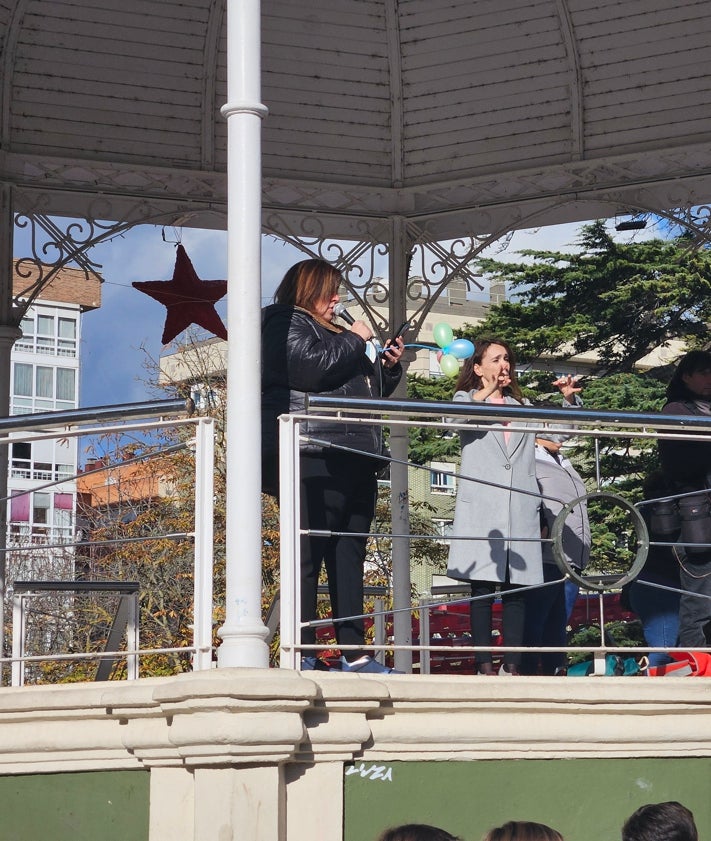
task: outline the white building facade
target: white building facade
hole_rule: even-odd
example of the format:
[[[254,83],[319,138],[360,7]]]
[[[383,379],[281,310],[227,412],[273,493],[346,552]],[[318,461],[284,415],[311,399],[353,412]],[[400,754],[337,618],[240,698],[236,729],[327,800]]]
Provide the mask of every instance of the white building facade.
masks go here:
[[[40,547],[54,547],[75,541],[76,481],[78,458],[76,439],[25,440],[10,444],[8,483],[8,579],[73,578],[73,553],[55,549],[44,551]],[[77,269],[62,269],[27,311],[21,322],[22,336],[15,344],[12,353],[10,413],[18,415],[78,409],[82,312],[100,306],[100,283]]]

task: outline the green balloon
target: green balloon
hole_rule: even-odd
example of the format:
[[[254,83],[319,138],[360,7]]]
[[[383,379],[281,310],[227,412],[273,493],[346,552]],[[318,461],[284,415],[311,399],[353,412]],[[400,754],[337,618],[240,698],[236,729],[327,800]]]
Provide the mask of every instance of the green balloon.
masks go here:
[[[450,325],[442,322],[435,325],[433,331],[433,336],[436,343],[443,349],[453,341],[453,331]]]
[[[440,367],[443,374],[452,377],[459,373],[459,362],[457,358],[451,354],[444,354],[440,361]]]

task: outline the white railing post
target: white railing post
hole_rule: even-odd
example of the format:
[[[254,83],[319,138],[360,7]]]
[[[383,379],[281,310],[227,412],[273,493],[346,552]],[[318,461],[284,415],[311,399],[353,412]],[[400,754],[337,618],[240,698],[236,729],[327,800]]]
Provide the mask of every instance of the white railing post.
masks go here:
[[[378,646],[384,646],[386,639],[386,618],[384,614],[385,606],[385,600],[381,598],[374,598],[374,644],[376,648],[373,658],[384,666],[385,660],[385,652],[383,648],[378,648]]]
[[[280,498],[280,667],[295,669],[300,662],[301,605],[300,542],[300,485],[299,452],[300,425],[291,416],[280,416],[279,421],[279,439],[280,455],[279,476]]]
[[[23,658],[25,654],[24,644],[25,634],[24,611],[24,593],[14,593],[13,598],[12,652],[11,682],[12,686],[20,686],[24,684],[24,662]]]
[[[126,664],[128,680],[138,680],[140,673],[140,659],[139,655],[140,649],[139,610],[139,593],[132,593],[130,594],[124,594],[120,597],[127,600],[127,617],[126,630],[127,652]]]
[[[193,657],[193,671],[204,670],[212,667],[212,639],[214,500],[214,439],[215,421],[211,418],[202,418],[197,422],[195,439],[194,544],[195,560],[194,585],[193,645],[195,650]]]
[[[430,609],[429,605],[432,600],[428,597],[421,597],[419,604],[419,642],[422,646],[424,639],[426,648],[421,649],[419,657],[420,667],[420,674],[431,674],[431,649],[430,644],[431,640],[430,621]]]

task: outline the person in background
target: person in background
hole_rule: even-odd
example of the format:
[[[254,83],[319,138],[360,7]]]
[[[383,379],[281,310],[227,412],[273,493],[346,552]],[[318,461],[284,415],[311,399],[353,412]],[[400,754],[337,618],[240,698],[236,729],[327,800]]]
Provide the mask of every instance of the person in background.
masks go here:
[[[680,593],[650,586],[646,582],[680,590],[680,561],[684,556],[683,547],[650,545],[646,561],[637,578],[622,588],[620,602],[623,607],[632,611],[640,618],[646,643],[653,647],[672,647],[678,644]],[[673,500],[663,498],[672,492],[660,471],[656,471],[645,480],[643,490],[644,500],[654,500],[653,504],[640,506],[640,511],[647,525],[651,543],[671,543],[679,539],[680,522],[676,505]],[[648,658],[650,667],[662,666],[672,661],[666,652],[650,652]]]
[[[645,805],[636,810],[626,821],[623,826],[621,832],[622,841],[698,841],[698,833],[693,814],[690,810],[677,801],[669,801]]]
[[[278,495],[278,446],[277,419],[281,414],[303,412],[307,393],[344,397],[378,397],[391,395],[401,377],[402,339],[396,338],[373,362],[366,354],[366,343],[374,336],[366,322],[355,320],[348,330],[332,322],[343,278],[337,269],[321,259],[308,259],[295,264],[286,273],[275,293],[275,303],[265,308],[262,315],[262,463],[264,492]],[[385,467],[382,428],[367,423],[345,424],[323,419],[304,423],[300,462],[301,528],[334,534],[327,536],[304,535],[301,540],[301,619],[306,622],[317,619],[317,587],[321,567],[325,563],[333,618],[359,616],[363,611],[363,576],[367,537],[375,511],[378,471]],[[357,647],[345,650],[340,663],[343,672],[390,672],[364,651],[364,626],[362,618],[335,623],[337,644]],[[309,650],[302,658],[302,669],[328,668]],[[302,644],[313,645],[317,641],[314,627],[302,629]]]
[[[543,574],[545,582],[561,581],[559,585],[530,590],[525,593],[524,645],[534,647],[561,647],[566,645],[568,613],[567,601],[568,585],[572,583],[576,597],[578,588],[574,581],[562,580],[564,574],[557,564],[550,539],[554,521],[564,505],[585,496],[586,488],[580,475],[562,451],[562,444],[570,438],[569,434],[548,432],[544,430],[536,435],[535,464],[536,476],[541,496],[541,537],[547,539],[542,543]],[[586,502],[574,506],[567,516],[562,534],[562,550],[568,564],[579,572],[586,566],[590,554],[591,536]],[[522,673],[552,675],[565,671],[566,653],[560,652],[526,652],[522,659]],[[564,408],[582,405],[579,395],[582,390],[574,377],[568,375],[558,378],[553,384],[562,392]]]
[[[425,824],[406,824],[386,830],[378,837],[377,841],[460,841],[462,840],[452,835],[445,830],[437,827]]]
[[[708,494],[711,469],[711,438],[698,436],[693,440],[659,439],[658,446],[662,472],[675,494],[687,494],[678,498],[681,526],[680,541],[685,554],[680,567],[681,595],[679,613],[679,645],[690,649],[707,646],[711,641],[708,632],[711,621],[711,547],[703,544],[711,544],[711,508]],[[667,388],[667,401],[662,410],[663,414],[707,417],[711,415],[711,351],[695,350],[682,357]]]
[[[504,646],[522,646],[525,605],[521,586],[543,582],[539,513],[540,501],[535,475],[535,447],[532,433],[508,430],[508,423],[494,422],[485,428],[459,431],[462,447],[461,478],[458,485],[448,567],[449,577],[471,581],[471,623],[472,641],[475,646],[488,646],[491,642],[493,597],[498,586],[502,592]],[[516,379],[514,354],[506,342],[494,338],[477,340],[474,355],[465,361],[456,384],[455,402],[521,405],[525,402]],[[519,675],[521,652],[506,652],[500,674]],[[491,651],[477,652],[480,674],[494,674]]]
[[[490,830],[484,837],[482,841],[564,841],[562,835],[556,830],[545,824],[527,821],[509,821],[501,826]]]

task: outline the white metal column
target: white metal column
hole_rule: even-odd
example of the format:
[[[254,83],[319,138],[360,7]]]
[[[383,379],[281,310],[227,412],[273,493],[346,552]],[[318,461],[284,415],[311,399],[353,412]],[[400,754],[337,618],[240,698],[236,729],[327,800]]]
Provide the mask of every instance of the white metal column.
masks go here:
[[[261,48],[260,3],[256,0],[227,0],[227,79],[228,101],[222,108],[228,131],[228,322],[226,451],[227,484],[226,505],[226,592],[225,621],[219,633],[223,641],[218,650],[218,666],[268,667],[267,629],[261,618],[261,447],[260,399],[261,223],[261,121],[268,111],[260,101]]]
[[[392,546],[393,606],[395,610],[393,618],[394,641],[398,645],[412,645],[412,614],[405,609],[411,606],[410,540],[406,537],[393,537]],[[392,533],[396,535],[409,535],[410,529],[408,479],[408,469],[406,464],[408,457],[408,435],[405,427],[393,426],[390,433],[390,450],[395,461],[391,464],[391,511]],[[404,218],[394,217],[392,221],[391,246],[389,263],[390,323],[393,330],[406,318],[406,300],[407,278],[409,266],[408,253],[411,244],[406,234]],[[395,650],[394,665],[398,671],[411,672],[413,659],[411,650]],[[399,396],[406,396],[407,363],[403,360],[403,376],[396,392]]]

